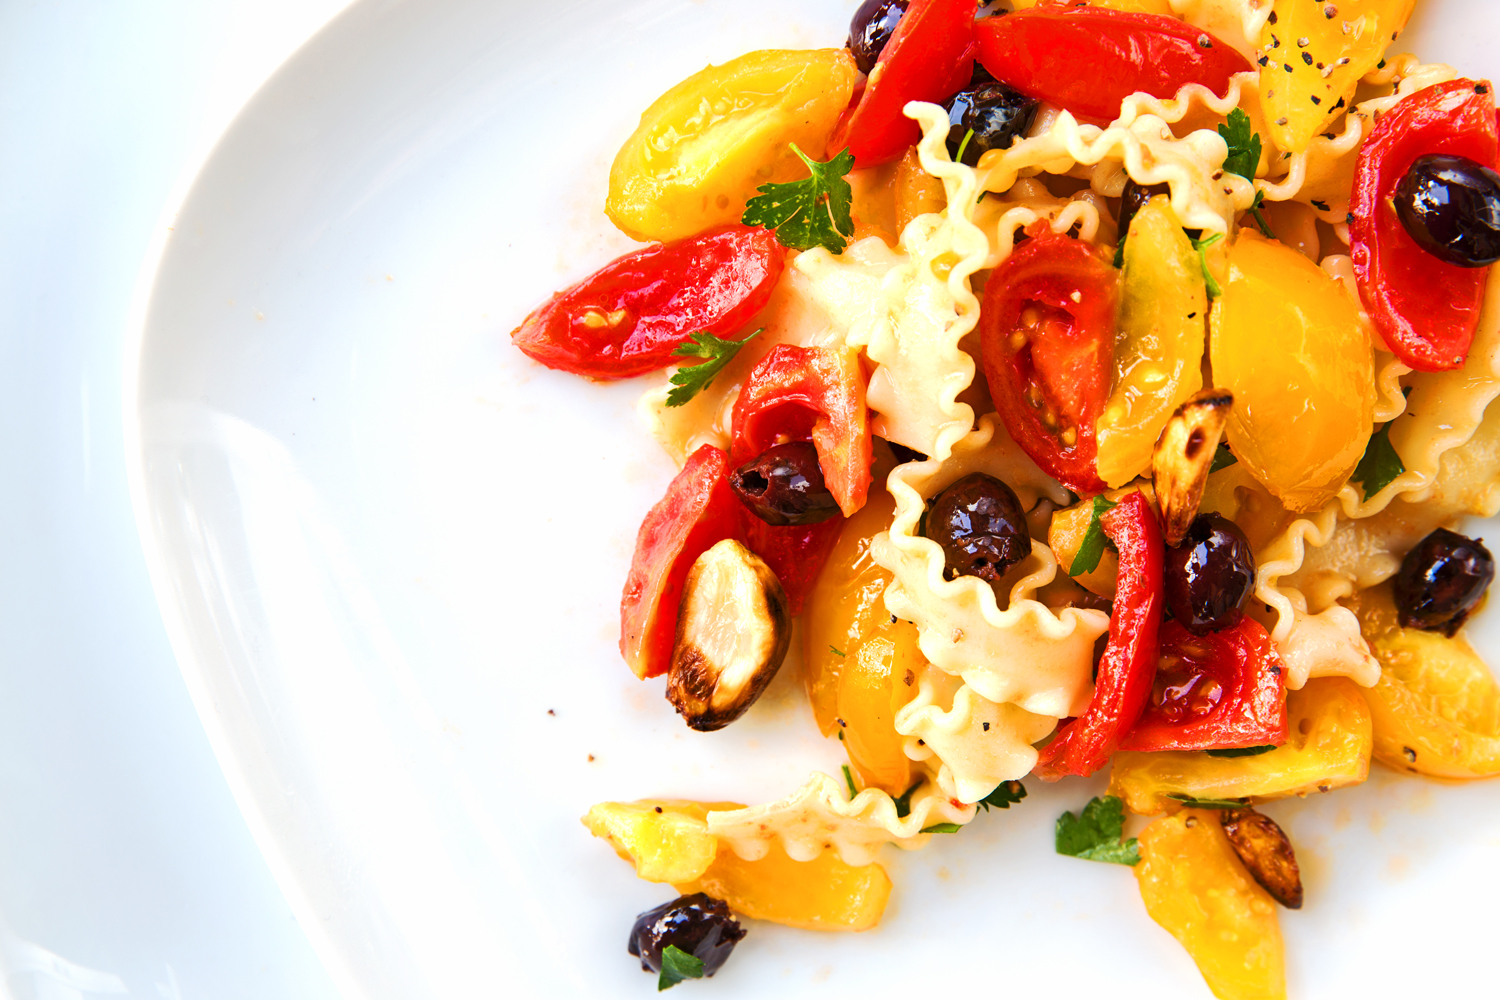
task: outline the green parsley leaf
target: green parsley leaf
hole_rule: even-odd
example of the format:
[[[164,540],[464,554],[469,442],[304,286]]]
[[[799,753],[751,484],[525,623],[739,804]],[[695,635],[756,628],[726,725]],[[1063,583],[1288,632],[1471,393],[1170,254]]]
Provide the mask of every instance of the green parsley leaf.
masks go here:
[[[857,796],[857,789],[849,765],[842,765],[842,771],[848,788],[850,801]]]
[[[700,959],[672,944],[668,944],[662,953],[658,985],[659,992],[673,987],[686,979],[703,979],[704,962]]]
[[[1390,422],[1372,434],[1362,457],[1351,476],[1352,480],[1361,483],[1364,499],[1369,500],[1407,470],[1389,438]]]
[[[1250,747],[1221,749],[1211,749],[1205,752],[1210,756],[1224,758],[1235,758],[1257,756],[1277,749],[1276,744]]]
[[[1069,575],[1074,577],[1091,572],[1097,568],[1108,540],[1103,531],[1100,521],[1102,514],[1118,505],[1101,495],[1093,497],[1090,521],[1083,540],[1068,570]]]
[[[1188,808],[1226,810],[1246,808],[1247,801],[1243,799],[1197,799],[1180,793],[1171,793],[1167,797],[1177,801]]]
[[[1239,461],[1231,451],[1226,443],[1220,441],[1210,468],[1210,474],[1234,465]]]
[[[1028,795],[1024,786],[1019,780],[1002,781],[991,793],[975,804],[982,807],[987,811],[992,807],[1003,809],[1007,809],[1011,804],[1018,803]]]
[[[910,814],[910,801],[913,794],[923,783],[923,779],[919,779],[900,796],[893,798],[898,818],[904,818]]]
[[[779,242],[790,248],[803,250],[821,245],[834,254],[841,254],[854,230],[851,214],[852,190],[844,176],[853,167],[854,157],[847,148],[829,161],[821,162],[809,158],[794,143],[789,146],[809,168],[810,177],[800,181],[780,184],[770,183],[757,188],[760,194],[748,201],[741,220],[744,225],[761,226],[774,230]]]
[[[1113,796],[1092,799],[1077,816],[1067,811],[1058,818],[1055,833],[1055,850],[1059,854],[1097,861],[1135,866],[1140,860],[1138,841],[1134,838],[1122,842],[1124,811],[1122,800]]]
[[[1224,238],[1224,233],[1215,233],[1210,236],[1199,240],[1190,240],[1194,248],[1199,254],[1201,268],[1209,301],[1222,296],[1222,289],[1212,274],[1207,261],[1206,253],[1209,248]]]
[[[1262,154],[1262,143],[1258,134],[1253,131],[1251,119],[1243,109],[1236,108],[1228,114],[1227,124],[1219,125],[1217,130],[1228,146],[1228,153],[1223,164],[1223,170],[1253,181]]]
[[[962,829],[961,825],[949,822],[935,824],[924,828],[919,832],[924,833],[956,833]]]
[[[748,341],[761,333],[763,328],[752,333],[741,340],[726,340],[705,332],[696,333],[672,352],[674,357],[696,357],[708,359],[700,363],[681,367],[670,377],[670,383],[676,387],[669,391],[666,401],[668,407],[682,406],[693,398],[710,383]]]

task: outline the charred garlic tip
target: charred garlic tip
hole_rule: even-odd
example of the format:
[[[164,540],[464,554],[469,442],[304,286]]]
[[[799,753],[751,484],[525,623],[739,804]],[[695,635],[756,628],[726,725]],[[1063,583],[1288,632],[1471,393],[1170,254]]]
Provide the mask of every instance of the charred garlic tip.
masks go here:
[[[702,554],[689,571],[680,608],[676,642],[671,658],[666,696],[692,729],[703,731],[719,730],[739,717],[758,698],[778,670],[790,646],[791,622],[786,595],[777,577],[761,559],[736,540],[724,539]]]
[[[1197,393],[1179,406],[1167,423],[1156,443],[1152,460],[1152,479],[1163,519],[1165,542],[1170,546],[1180,543],[1197,513],[1209,472],[1233,402],[1233,395],[1226,390],[1206,389]]]
[[[1274,821],[1253,809],[1224,810],[1220,815],[1220,821],[1232,847],[1253,878],[1280,904],[1291,909],[1300,909],[1303,899],[1303,891],[1298,864],[1290,841]]]

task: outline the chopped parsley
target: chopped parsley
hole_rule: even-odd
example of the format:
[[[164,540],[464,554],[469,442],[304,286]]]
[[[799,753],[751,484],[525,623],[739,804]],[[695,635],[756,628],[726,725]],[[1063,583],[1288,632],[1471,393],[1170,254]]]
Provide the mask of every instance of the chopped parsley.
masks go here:
[[[1104,534],[1100,521],[1101,515],[1118,505],[1101,495],[1093,497],[1090,521],[1083,540],[1068,569],[1069,575],[1074,577],[1094,571],[1098,566],[1106,545],[1112,545]]]
[[[1123,801],[1116,796],[1094,797],[1077,816],[1067,811],[1058,818],[1055,833],[1055,849],[1058,854],[1090,860],[1134,866],[1140,861],[1138,839],[1122,840],[1124,821]]]
[[[1028,795],[1024,786],[1019,780],[1002,781],[991,793],[976,803],[977,806],[982,807],[987,811],[992,807],[1006,810],[1012,804],[1018,803]]]
[[[1224,442],[1220,442],[1209,470],[1212,473],[1237,464],[1238,459]]]
[[[789,147],[809,167],[810,177],[796,182],[767,184],[756,189],[761,193],[748,201],[741,220],[744,225],[763,226],[774,231],[779,242],[790,248],[801,250],[822,246],[834,254],[841,254],[854,230],[851,214],[852,190],[845,176],[854,165],[854,157],[848,148],[827,162],[812,160],[793,143]]]
[[[1199,255],[1201,268],[1209,301],[1222,296],[1222,289],[1212,274],[1207,261],[1206,253],[1209,248],[1224,239],[1224,233],[1215,233],[1205,238],[1190,241]]]
[[[1250,747],[1218,749],[1211,749],[1205,752],[1210,756],[1224,758],[1235,758],[1257,756],[1275,750],[1277,745],[1263,745]]]
[[[857,794],[857,789],[849,765],[843,765],[842,770],[848,790],[850,800],[853,800]]]
[[[974,138],[974,129],[969,129],[966,133],[958,148],[956,155],[952,158],[954,163],[961,163],[968,144]]]
[[[904,818],[910,814],[910,801],[913,794],[923,783],[922,779],[919,779],[906,790],[901,796],[893,797],[893,801],[896,808],[896,813],[898,818]]]
[[[1167,797],[1179,802],[1186,808],[1221,810],[1244,809],[1248,803],[1243,799],[1199,799],[1177,793],[1171,793]]]
[[[671,943],[662,950],[661,965],[658,982],[658,991],[669,989],[687,979],[702,979],[704,974],[704,962],[695,956],[686,952]]]
[[[1258,134],[1253,131],[1250,118],[1242,109],[1236,108],[1229,113],[1227,124],[1218,126],[1218,132],[1228,147],[1228,154],[1223,164],[1224,170],[1242,177],[1253,184],[1262,151],[1262,141]],[[1263,234],[1269,238],[1275,238],[1259,208],[1264,202],[1264,192],[1257,189],[1255,198],[1249,210]]]
[[[1361,483],[1364,499],[1368,500],[1386,487],[1407,470],[1401,458],[1389,440],[1390,422],[1372,434],[1363,455],[1351,476],[1352,480]]]
[[[828,647],[831,652],[836,655],[842,658],[846,658],[846,654],[830,644]]]
[[[924,828],[919,832],[924,833],[956,833],[962,829],[961,825],[949,822],[935,824]]]
[[[675,357],[694,357],[707,359],[700,363],[681,367],[669,378],[674,388],[668,392],[666,403],[668,407],[682,406],[707,387],[745,344],[764,330],[757,330],[741,340],[726,340],[705,332],[696,333],[672,352]]]

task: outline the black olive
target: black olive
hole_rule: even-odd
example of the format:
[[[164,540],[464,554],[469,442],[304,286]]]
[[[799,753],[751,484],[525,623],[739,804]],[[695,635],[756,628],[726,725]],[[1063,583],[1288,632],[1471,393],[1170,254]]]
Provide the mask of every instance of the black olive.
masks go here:
[[[1394,204],[1398,218],[1409,235],[1426,252],[1450,264],[1468,268],[1483,267],[1500,260],[1500,173],[1465,157],[1435,153],[1417,158],[1395,189]]]
[[[949,486],[935,497],[926,514],[923,534],[943,547],[949,579],[963,575],[976,576],[991,582],[999,581],[1010,567],[1025,559],[1031,553],[1031,542],[1023,509],[1014,491],[1004,482],[982,473],[972,473]]]
[[[1401,626],[1441,632],[1451,637],[1469,616],[1493,580],[1495,570],[1492,556],[1480,540],[1468,538],[1451,530],[1440,528],[1428,535],[1407,553],[1394,581],[1394,596]]]
[[[640,958],[643,970],[660,973],[662,952],[671,944],[703,961],[703,975],[711,976],[722,967],[737,943],[745,937],[746,932],[723,901],[698,893],[681,897],[639,915],[631,931],[628,943],[629,954]]]
[[[792,442],[774,446],[730,475],[730,488],[744,506],[766,523],[779,526],[814,524],[839,514],[839,507],[825,483],[814,445],[810,442]]]
[[[865,0],[857,10],[852,20],[847,46],[850,50],[860,71],[866,74],[870,73],[909,5],[909,0]]]
[[[982,153],[991,149],[1006,149],[1030,128],[1039,102],[993,80],[986,82],[976,82],[952,97],[943,105],[949,111],[950,129],[947,144],[950,155],[957,159],[962,146],[962,162],[974,166]]]
[[[1166,602],[1174,618],[1192,633],[1202,635],[1237,625],[1242,616],[1240,606],[1255,587],[1256,563],[1250,544],[1241,529],[1231,521],[1217,514],[1199,514],[1193,521],[1181,544],[1166,548],[1163,570]]]

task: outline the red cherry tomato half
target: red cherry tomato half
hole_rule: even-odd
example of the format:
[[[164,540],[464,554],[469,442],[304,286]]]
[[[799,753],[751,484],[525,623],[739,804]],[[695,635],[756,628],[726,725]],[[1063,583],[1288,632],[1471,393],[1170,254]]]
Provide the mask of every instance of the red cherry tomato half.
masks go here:
[[[1288,733],[1282,661],[1263,626],[1247,617],[1234,627],[1198,637],[1173,620],[1160,627],[1158,665],[1152,694],[1136,725],[1119,743],[1120,750],[1145,751],[1225,749],[1284,744]]]
[[[846,517],[864,506],[870,484],[873,442],[865,399],[866,377],[857,350],[808,347],[778,344],[755,366],[741,391],[734,407],[729,461],[736,469],[776,444],[792,440],[813,440],[826,486]]]
[[[942,103],[967,85],[972,76],[974,53],[974,22],[979,0],[913,0],[886,44],[854,107],[844,116],[829,142],[828,155],[833,157],[847,147],[854,155],[857,167],[870,167],[896,159],[921,138],[921,127],[902,113],[908,101]]]
[[[978,60],[994,78],[1026,94],[1061,106],[1081,119],[1104,124],[1117,119],[1123,99],[1137,91],[1168,99],[1188,84],[1202,84],[1221,96],[1227,93],[1232,75],[1253,70],[1248,60],[1232,47],[1204,31],[1167,15],[1125,12],[1099,7],[1040,6],[977,22]]]
[[[1351,254],[1362,300],[1389,348],[1407,365],[1421,371],[1451,370],[1463,365],[1477,327],[1488,268],[1464,268],[1442,261],[1423,250],[1407,233],[1395,211],[1391,199],[1397,186],[1418,156],[1441,153],[1463,156],[1492,168],[1497,163],[1497,121],[1491,85],[1461,78],[1414,93],[1378,118],[1357,158],[1350,222]]]
[[[1046,780],[1057,780],[1066,775],[1087,776],[1105,766],[1123,734],[1137,722],[1152,692],[1158,657],[1158,635],[1163,604],[1163,571],[1164,545],[1156,514],[1142,493],[1137,491],[1122,498],[1118,505],[1101,516],[1100,525],[1119,550],[1120,568],[1107,645],[1098,665],[1095,692],[1085,713],[1070,723],[1042,750],[1035,772]]]
[[[694,562],[706,550],[726,538],[743,538],[743,508],[728,486],[729,463],[725,451],[706,444],[692,454],[663,497],[647,515],[639,530],[634,555],[621,600],[621,653],[638,678],[659,676],[669,669],[685,579]]]
[[[994,271],[986,284],[979,323],[984,371],[995,406],[1013,440],[1047,473],[1080,495],[1093,495],[1107,488],[1097,474],[1095,424],[1109,393],[1112,374],[1118,275],[1097,249],[1085,242],[1052,232],[1044,220],[1028,228],[1028,238]]]
[[[668,244],[655,244],[623,256],[577,284],[557,294],[536,310],[512,333],[513,343],[531,358],[548,367],[598,379],[622,379],[660,369],[674,362],[672,352],[697,332],[732,337],[766,304],[783,270],[786,252],[770,230],[734,225]]]

